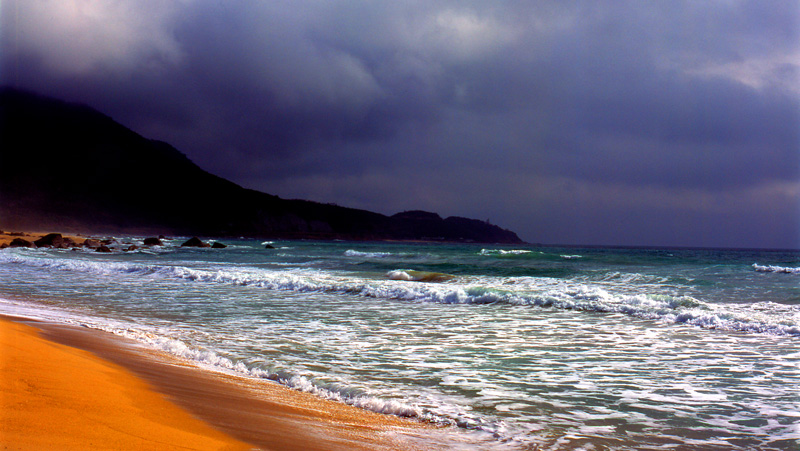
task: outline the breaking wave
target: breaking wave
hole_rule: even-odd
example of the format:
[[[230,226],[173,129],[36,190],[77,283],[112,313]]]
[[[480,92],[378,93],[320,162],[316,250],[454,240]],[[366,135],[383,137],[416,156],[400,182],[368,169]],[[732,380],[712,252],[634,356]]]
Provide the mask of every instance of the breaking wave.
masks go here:
[[[89,317],[77,313],[58,310],[42,306],[32,307],[26,304],[0,298],[0,306],[13,315],[46,321],[55,321],[104,331],[139,342],[146,346],[195,363],[212,370],[231,373],[247,377],[270,380],[293,389],[379,413],[424,420],[439,423],[454,423],[454,421],[425,411],[419,407],[398,401],[371,396],[357,389],[318,382],[301,375],[294,374],[289,371],[270,369],[258,364],[249,364],[240,360],[230,358],[212,350],[188,345],[183,341],[165,336],[155,331],[143,330],[139,325],[128,325],[119,321]]]
[[[571,260],[580,259],[584,257],[581,255],[560,255],[561,258],[567,260]]]
[[[485,256],[502,256],[521,255],[530,254],[534,252],[530,250],[520,249],[505,250],[507,249],[482,249],[478,254]],[[541,254],[541,252],[538,253]]]
[[[642,289],[640,293],[615,293],[612,288],[588,283],[569,282],[547,283],[535,278],[516,278],[513,284],[507,279],[487,277],[453,278],[446,274],[407,270],[395,270],[386,274],[389,280],[364,278],[312,269],[265,269],[253,267],[222,265],[214,267],[193,268],[188,266],[147,264],[113,261],[101,261],[32,257],[15,253],[2,253],[0,263],[17,264],[102,275],[130,274],[138,276],[207,283],[227,284],[293,292],[333,294],[413,302],[429,302],[445,304],[492,304],[526,306],[603,313],[617,313],[634,317],[678,324],[687,324],[704,328],[759,333],[800,336],[800,307],[775,304],[766,311],[746,304],[712,305],[689,296],[672,296],[649,292],[652,288]]]
[[[383,252],[371,252],[352,250],[353,249],[344,251],[344,255],[348,257],[373,258],[373,259],[388,258],[403,258],[414,257],[416,254],[405,253]]]
[[[438,422],[447,422],[447,420],[425,412],[418,407],[405,403],[370,396],[356,389],[313,381],[304,376],[293,374],[289,371],[271,369],[258,365],[247,364],[243,361],[229,358],[211,350],[190,346],[182,341],[155,334],[134,329],[111,326],[95,325],[93,327],[143,343],[150,347],[199,364],[218,371],[221,370],[248,377],[270,380],[293,389],[379,413]]]
[[[394,270],[387,273],[387,278],[391,280],[413,281],[418,282],[442,282],[455,279],[455,276],[449,274],[434,272],[410,270]]]
[[[760,265],[755,262],[752,266],[756,272],[762,272],[785,273],[794,274],[800,274],[800,267],[787,267],[767,265]]]

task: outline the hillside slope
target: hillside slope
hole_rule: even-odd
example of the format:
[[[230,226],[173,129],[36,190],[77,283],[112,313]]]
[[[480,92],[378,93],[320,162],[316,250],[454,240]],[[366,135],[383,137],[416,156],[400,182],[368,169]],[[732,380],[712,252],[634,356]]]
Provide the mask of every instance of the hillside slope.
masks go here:
[[[520,239],[512,232],[482,221],[454,217],[443,219],[434,213],[410,212],[389,216],[367,211],[301,200],[288,200],[245,188],[206,172],[169,144],[147,139],[91,108],[8,88],[0,88],[0,227],[50,230],[180,234],[188,235],[371,240],[432,240],[470,242],[520,243]]]

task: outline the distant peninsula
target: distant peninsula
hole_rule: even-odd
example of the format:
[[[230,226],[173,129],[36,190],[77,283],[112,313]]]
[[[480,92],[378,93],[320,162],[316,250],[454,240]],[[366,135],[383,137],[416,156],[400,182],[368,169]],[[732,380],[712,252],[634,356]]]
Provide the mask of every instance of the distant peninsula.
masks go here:
[[[516,244],[523,242],[515,233],[484,221],[459,217],[442,218],[437,213],[408,211],[389,216],[369,211],[304,200],[290,200],[245,188],[203,170],[169,144],[145,138],[88,106],[70,103],[12,88],[0,88],[0,228],[100,233],[186,235],[283,239],[436,241]]]

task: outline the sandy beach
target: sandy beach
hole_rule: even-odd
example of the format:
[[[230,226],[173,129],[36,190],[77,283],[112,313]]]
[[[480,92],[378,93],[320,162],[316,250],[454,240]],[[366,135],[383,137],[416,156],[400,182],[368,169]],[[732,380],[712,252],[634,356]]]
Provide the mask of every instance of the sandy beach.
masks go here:
[[[222,433],[166,400],[146,383],[118,365],[100,359],[88,352],[40,338],[37,328],[3,319],[0,323],[0,346],[3,350],[0,366],[3,382],[0,386],[0,441],[5,449],[158,449],[162,450],[193,449],[246,450],[252,446]]]
[[[246,449],[362,450],[419,449],[410,442],[424,443],[412,431],[431,430],[421,423],[374,413],[293,390],[269,381],[259,381],[202,370],[194,365],[164,354],[145,349],[133,342],[99,331],[14,318],[0,319],[0,338],[4,350],[0,357],[0,372],[3,378],[0,430],[0,443],[7,449],[37,449],[51,447],[62,449],[84,449],[87,444],[96,449]],[[0,233],[0,246],[18,238],[33,242],[48,232],[4,232]],[[63,235],[79,244],[86,236]]]
[[[106,333],[87,329],[8,318],[0,319],[0,371],[3,381],[0,388],[0,443],[4,449],[203,449],[235,450],[239,449],[376,450],[429,448],[419,433],[432,430],[419,423],[373,413],[291,390],[267,381],[256,381],[202,370],[188,363],[146,350]]]

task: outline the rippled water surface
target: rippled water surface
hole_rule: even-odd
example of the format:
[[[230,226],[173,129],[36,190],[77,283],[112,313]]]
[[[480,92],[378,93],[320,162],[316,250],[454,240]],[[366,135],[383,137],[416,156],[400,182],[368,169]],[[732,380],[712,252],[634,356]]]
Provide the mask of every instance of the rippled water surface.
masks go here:
[[[100,254],[91,252],[17,249],[0,251],[0,311],[84,324],[121,334],[216,368],[273,380],[368,409],[451,424],[467,433],[478,434],[498,449],[525,449],[537,445],[543,449],[799,449],[800,437],[800,252],[546,248],[348,243],[275,242],[276,249],[264,249],[264,242],[233,240],[222,250],[180,248],[178,239],[162,246],[131,253]]]

